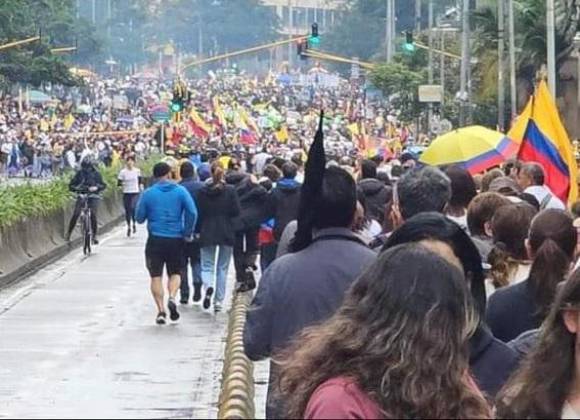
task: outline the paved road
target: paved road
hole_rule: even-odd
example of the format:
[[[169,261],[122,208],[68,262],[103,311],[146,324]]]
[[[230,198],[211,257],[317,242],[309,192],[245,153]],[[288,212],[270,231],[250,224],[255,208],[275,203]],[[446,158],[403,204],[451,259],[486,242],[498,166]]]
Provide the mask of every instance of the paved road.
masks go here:
[[[216,418],[227,315],[204,313],[200,307],[182,307],[182,319],[179,324],[162,327],[154,325],[155,310],[149,293],[147,275],[143,265],[144,234],[127,240],[121,228],[108,236],[98,248],[96,254],[86,259],[76,252],[15,287],[0,292],[0,417],[27,418]]]

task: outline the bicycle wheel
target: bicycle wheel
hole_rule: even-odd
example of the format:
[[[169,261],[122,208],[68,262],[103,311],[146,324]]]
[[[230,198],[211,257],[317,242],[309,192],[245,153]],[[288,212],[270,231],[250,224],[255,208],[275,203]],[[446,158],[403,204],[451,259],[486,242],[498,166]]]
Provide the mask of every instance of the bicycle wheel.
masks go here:
[[[83,243],[83,251],[86,256],[90,255],[92,250],[91,251],[92,242],[91,244],[92,238],[90,220],[90,214],[85,213],[82,218],[81,229],[82,227]]]

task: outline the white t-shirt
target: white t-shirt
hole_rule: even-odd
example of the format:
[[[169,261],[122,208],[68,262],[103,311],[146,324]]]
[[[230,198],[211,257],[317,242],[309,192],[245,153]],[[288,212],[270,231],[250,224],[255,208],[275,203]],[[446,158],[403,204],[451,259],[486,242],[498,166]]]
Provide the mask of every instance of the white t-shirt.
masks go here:
[[[125,168],[120,171],[118,178],[122,183],[123,194],[135,194],[140,192],[139,179],[141,176],[141,172],[139,168],[134,168],[131,170]]]

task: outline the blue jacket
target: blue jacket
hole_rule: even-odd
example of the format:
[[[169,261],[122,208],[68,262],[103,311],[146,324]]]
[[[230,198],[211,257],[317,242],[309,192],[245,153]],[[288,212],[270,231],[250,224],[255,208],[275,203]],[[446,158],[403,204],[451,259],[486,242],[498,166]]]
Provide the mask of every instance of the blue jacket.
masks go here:
[[[148,230],[150,235],[168,238],[187,238],[192,236],[194,227],[197,221],[197,209],[191,196],[185,188],[169,181],[161,181],[148,189],[143,193],[138,205],[136,217],[137,221],[141,224],[148,220]]]

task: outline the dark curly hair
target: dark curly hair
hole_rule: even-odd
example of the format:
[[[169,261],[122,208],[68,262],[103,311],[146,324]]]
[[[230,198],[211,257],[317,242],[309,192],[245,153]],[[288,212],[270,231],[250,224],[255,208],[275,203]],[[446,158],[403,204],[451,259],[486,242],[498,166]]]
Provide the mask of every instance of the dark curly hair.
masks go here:
[[[288,350],[275,359],[282,369],[277,382],[278,400],[284,401],[288,418],[302,418],[312,395],[320,385],[335,377],[346,377],[353,380],[381,409],[390,418],[487,418],[492,414],[485,400],[470,383],[467,350],[468,339],[474,329],[476,315],[461,272],[441,257],[418,244],[407,244],[392,249],[381,254],[376,262],[355,282],[347,294],[344,303],[334,316],[322,325],[306,329]]]

